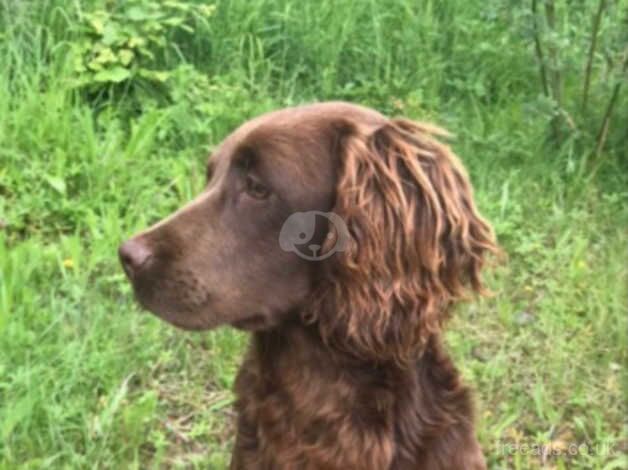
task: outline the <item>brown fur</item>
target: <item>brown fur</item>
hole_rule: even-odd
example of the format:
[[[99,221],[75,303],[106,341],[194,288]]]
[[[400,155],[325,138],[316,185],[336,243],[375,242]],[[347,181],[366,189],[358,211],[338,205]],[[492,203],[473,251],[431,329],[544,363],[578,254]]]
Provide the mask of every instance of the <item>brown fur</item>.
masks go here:
[[[438,128],[401,119],[389,119],[369,109],[343,103],[325,103],[277,111],[254,119],[230,135],[212,156],[207,188],[195,201],[121,247],[121,257],[141,303],[167,320],[186,329],[208,329],[226,323],[252,332],[252,343],[236,380],[238,427],[231,469],[236,470],[327,470],[484,469],[484,460],[474,434],[471,397],[441,344],[441,329],[452,304],[473,291],[482,292],[480,274],[486,253],[496,250],[491,228],[477,213],[466,173],[456,156],[435,137],[447,135]],[[321,261],[308,261],[280,249],[277,241],[282,225],[292,213],[309,211],[335,212],[346,224],[349,235],[345,249]],[[315,232],[312,239],[326,253],[340,237],[332,223]]]

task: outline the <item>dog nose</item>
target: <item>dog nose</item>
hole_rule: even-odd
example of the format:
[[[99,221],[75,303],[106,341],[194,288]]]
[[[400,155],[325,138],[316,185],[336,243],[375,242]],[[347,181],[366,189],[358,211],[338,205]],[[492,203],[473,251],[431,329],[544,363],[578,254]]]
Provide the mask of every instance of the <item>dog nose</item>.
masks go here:
[[[151,255],[150,249],[140,240],[133,238],[121,244],[119,251],[119,257],[125,271],[130,276],[135,275],[140,268],[144,265]]]
[[[316,256],[318,251],[321,247],[321,245],[317,244],[311,244],[307,246],[310,248],[309,249],[313,252],[314,256]]]

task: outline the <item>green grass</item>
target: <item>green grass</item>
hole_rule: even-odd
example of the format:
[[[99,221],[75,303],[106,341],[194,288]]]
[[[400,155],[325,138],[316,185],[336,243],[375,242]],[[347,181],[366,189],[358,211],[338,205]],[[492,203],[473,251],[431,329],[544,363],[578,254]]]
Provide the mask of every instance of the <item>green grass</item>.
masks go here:
[[[98,83],[77,90],[72,45],[85,39],[83,14],[101,7],[105,1],[0,0],[0,468],[226,468],[233,432],[231,385],[247,338],[229,329],[199,334],[182,333],[137,310],[117,261],[116,248],[122,240],[187,200],[203,186],[203,165],[212,147],[241,122],[265,110],[313,100],[346,99],[376,107],[384,112],[437,122],[455,133],[454,147],[470,170],[480,208],[494,225],[509,260],[487,273],[494,297],[462,305],[449,326],[448,343],[467,380],[477,389],[479,435],[492,469],[618,469],[627,467],[626,394],[628,387],[628,102],[625,84],[618,96],[604,149],[595,155],[596,137],[608,99],[619,79],[616,51],[625,46],[621,14],[628,9],[627,1],[612,2],[603,16],[587,111],[581,109],[583,73],[596,2],[556,2],[556,30],[540,32],[548,59],[561,74],[561,97],[543,95],[534,51],[532,18],[528,7],[504,0],[443,1],[219,1],[212,17],[190,19],[194,32],[164,31],[167,43],[145,67],[169,72],[165,83],[135,77],[119,84]],[[556,116],[560,133],[556,135],[551,121]],[[550,57],[553,44],[561,56]]]

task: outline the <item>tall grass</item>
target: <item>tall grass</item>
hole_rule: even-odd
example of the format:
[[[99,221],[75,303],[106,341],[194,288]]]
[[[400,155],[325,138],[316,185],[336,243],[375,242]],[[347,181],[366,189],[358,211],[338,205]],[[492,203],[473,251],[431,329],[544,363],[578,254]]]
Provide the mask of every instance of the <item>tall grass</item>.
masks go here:
[[[495,297],[461,307],[450,327],[449,345],[468,380],[477,388],[480,435],[491,468],[625,469],[627,356],[628,101],[622,62],[626,45],[626,0],[602,2],[539,1],[537,7],[507,0],[472,1],[350,0],[343,1],[245,0],[218,1],[211,17],[189,15],[186,29],[163,29],[164,44],[141,66],[165,73],[163,80],[135,75],[120,82],[94,82],[77,87],[76,44],[98,42],[88,15],[100,9],[119,12],[122,23],[130,5],[147,6],[147,0],[116,2],[101,0],[0,0],[0,468],[226,468],[232,435],[231,384],[246,338],[228,329],[196,335],[181,333],[137,311],[114,254],[119,241],[192,197],[203,185],[203,165],[213,146],[242,121],[269,109],[315,100],[344,99],[373,106],[387,113],[438,122],[457,135],[452,144],[470,170],[480,207],[494,225],[510,260],[489,274]],[[616,97],[602,144],[598,135],[615,89]]]

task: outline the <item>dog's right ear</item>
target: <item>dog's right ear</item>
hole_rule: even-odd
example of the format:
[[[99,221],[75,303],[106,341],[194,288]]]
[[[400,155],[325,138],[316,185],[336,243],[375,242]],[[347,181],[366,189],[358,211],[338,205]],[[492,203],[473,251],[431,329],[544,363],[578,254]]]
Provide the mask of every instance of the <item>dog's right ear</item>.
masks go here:
[[[315,295],[315,310],[306,314],[309,319],[318,323],[323,339],[352,354],[378,362],[393,361],[404,364],[420,355],[430,336],[440,330],[441,323],[451,303],[463,296],[469,285],[472,290],[482,291],[480,275],[485,253],[496,249],[491,228],[476,211],[467,175],[459,161],[449,148],[436,140],[436,136],[446,136],[445,132],[435,127],[404,120],[390,120],[375,128],[362,126],[347,120],[339,124],[336,149],[339,165],[335,204],[332,211],[346,226],[347,234],[344,248],[325,261],[326,272]],[[329,250],[337,238],[332,229],[332,235],[323,248]]]

